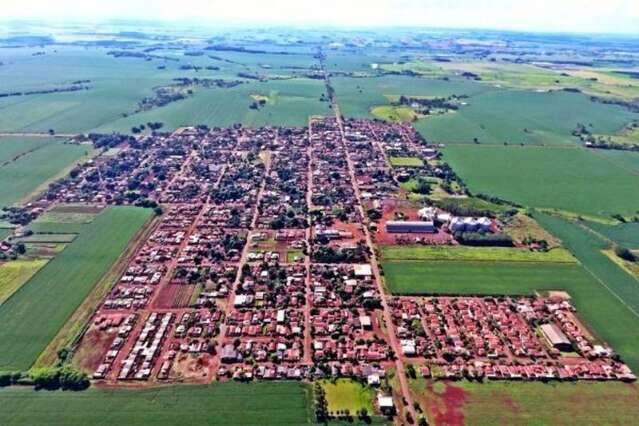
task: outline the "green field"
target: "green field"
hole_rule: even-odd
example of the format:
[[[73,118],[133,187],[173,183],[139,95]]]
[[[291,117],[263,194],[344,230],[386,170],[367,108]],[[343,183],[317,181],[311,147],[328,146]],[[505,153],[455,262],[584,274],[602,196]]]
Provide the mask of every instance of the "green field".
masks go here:
[[[210,126],[230,126],[236,123],[254,127],[268,125],[301,126],[307,125],[309,115],[329,115],[328,103],[320,102],[319,98],[324,91],[323,81],[307,79],[290,80],[262,82],[251,82],[232,88],[198,90],[193,97],[159,108],[120,119],[102,126],[98,130],[102,132],[118,131],[129,132],[131,127],[151,121],[159,121],[165,123],[165,129],[173,129],[184,126],[203,124]],[[266,105],[258,110],[249,109],[255,94],[270,97]]]
[[[0,264],[0,306],[41,268],[47,263],[47,259],[40,259],[26,260],[20,259]]]
[[[626,223],[615,225],[610,225],[593,222],[585,222],[586,225],[598,233],[618,244],[627,248],[634,249],[639,249],[639,222]]]
[[[33,151],[35,151],[44,147],[50,143],[55,143],[55,139],[51,138],[43,138],[33,137],[29,138],[25,137],[0,137],[0,165],[4,165],[5,163],[10,162],[21,156]]]
[[[327,380],[320,382],[326,393],[326,400],[327,398],[329,412],[336,412],[345,410],[349,410],[351,414],[355,416],[358,411],[365,407],[370,416],[374,412],[373,401],[375,394],[373,389],[365,386],[358,382],[350,379],[338,379],[334,381]]]
[[[631,215],[639,209],[639,197],[628,196],[634,193],[639,186],[639,176],[621,167],[602,158],[593,152],[580,148],[535,148],[470,145],[447,147],[444,151],[444,158],[462,178],[473,193],[486,193],[524,205],[542,208],[556,208],[581,214],[608,217],[613,214]]]
[[[460,424],[477,425],[494,425],[498,424],[519,425],[574,425],[633,424],[639,413],[639,391],[636,385],[616,382],[600,383],[595,382],[557,383],[495,381],[486,383],[462,381],[458,382],[432,382],[419,379],[411,381],[411,387],[426,409],[431,424],[439,424],[456,418]],[[601,403],[603,397],[607,402]]]
[[[65,144],[59,141],[50,141],[45,145],[20,157],[16,161],[12,161],[0,166],[0,182],[4,182],[0,187],[0,206],[10,206],[23,200],[39,190],[47,189],[43,186],[50,180],[58,177],[60,173],[91,152],[93,150],[84,146]]]
[[[340,106],[340,110],[346,117],[365,118],[376,118],[372,112],[373,108],[389,104],[391,99],[395,99],[401,95],[410,96],[428,96],[447,97],[453,95],[472,95],[492,90],[488,87],[474,82],[455,80],[447,81],[439,79],[432,79],[394,75],[392,76],[357,78],[347,77],[336,77],[331,80],[336,92],[337,100]]]
[[[392,166],[397,167],[419,167],[423,166],[423,162],[420,158],[412,157],[390,157],[390,162]]]
[[[623,108],[592,102],[586,95],[564,92],[543,93],[524,91],[512,91],[500,90],[476,95],[467,100],[468,105],[462,107],[454,113],[430,117],[418,121],[415,126],[426,139],[438,143],[456,144],[473,143],[475,137],[482,144],[502,144],[506,141],[510,144],[561,145],[576,143],[571,134],[578,123],[593,124],[587,128],[595,133],[614,133],[638,116]]]
[[[434,261],[478,261],[501,262],[548,262],[575,263],[576,259],[566,249],[558,248],[545,252],[538,252],[525,249],[492,247],[437,246],[383,246],[382,251],[383,261],[427,260]]]
[[[149,218],[151,214],[151,210],[123,207],[113,207],[105,210],[90,224],[84,225],[83,230],[74,242],[39,271],[8,300],[0,308],[0,361],[0,370],[24,370],[29,368],[70,316],[90,292],[93,287],[115,262],[131,239]]]
[[[139,426],[190,425],[299,425],[311,423],[310,392],[307,385],[294,382],[281,383],[255,383],[245,384],[231,383],[190,386],[173,386],[142,390],[116,390],[90,389],[84,392],[36,391],[24,388],[11,388],[0,391],[0,424],[5,426],[20,425],[57,425],[62,426],[123,425]]]
[[[0,241],[5,239],[6,238],[11,234],[13,230],[9,228],[0,228]]]

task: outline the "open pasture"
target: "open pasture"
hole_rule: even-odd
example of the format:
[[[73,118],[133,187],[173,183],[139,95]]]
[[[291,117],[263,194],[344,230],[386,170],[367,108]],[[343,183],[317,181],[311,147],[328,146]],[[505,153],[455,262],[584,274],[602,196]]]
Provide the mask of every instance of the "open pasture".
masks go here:
[[[9,299],[0,308],[0,323],[4,325],[0,329],[0,370],[23,370],[29,368],[70,316],[114,263],[132,238],[149,218],[151,211],[142,209],[122,207],[112,207],[100,214],[91,224],[85,225],[79,236],[61,253],[40,270]]]
[[[623,108],[594,102],[583,94],[560,91],[544,93],[529,91],[493,90],[470,97],[465,106],[461,106],[457,112],[425,118],[418,121],[415,126],[427,140],[438,143],[455,144],[474,143],[475,138],[482,144],[496,144],[563,145],[575,143],[575,139],[570,135],[579,122],[586,125],[592,133],[615,133],[638,116]]]
[[[345,410],[349,410],[352,415],[356,415],[356,413],[364,407],[370,415],[374,412],[373,401],[375,394],[373,389],[365,386],[358,382],[350,379],[338,379],[334,380],[325,380],[320,383],[326,393],[326,397],[328,404],[328,408],[329,412],[336,412]]]
[[[37,392],[30,389],[18,388],[3,390],[0,394],[0,423],[7,426],[18,425],[43,425],[86,426],[110,424],[123,424],[141,426],[158,426],[183,424],[230,425],[299,425],[312,423],[310,390],[307,385],[294,382],[282,383],[253,383],[247,384],[231,383],[190,386],[168,386],[142,390],[124,390],[90,389],[84,392],[41,391]]]
[[[630,215],[639,210],[639,197],[627,196],[634,193],[639,185],[639,176],[611,162],[607,161],[591,151],[579,148],[536,148],[470,145],[447,147],[444,151],[444,158],[462,178],[472,192],[489,194],[527,206],[558,209],[586,215],[609,217],[614,214]]]

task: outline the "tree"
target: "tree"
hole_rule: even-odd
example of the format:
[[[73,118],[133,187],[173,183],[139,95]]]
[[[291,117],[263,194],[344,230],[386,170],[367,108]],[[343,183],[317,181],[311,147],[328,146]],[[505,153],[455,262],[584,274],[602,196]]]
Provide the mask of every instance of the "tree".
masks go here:
[[[615,254],[620,258],[630,262],[633,262],[637,260],[637,256],[635,256],[633,252],[626,248],[621,246],[616,246],[615,249]]]
[[[16,251],[19,255],[23,255],[26,251],[26,248],[24,243],[18,243],[16,246]]]

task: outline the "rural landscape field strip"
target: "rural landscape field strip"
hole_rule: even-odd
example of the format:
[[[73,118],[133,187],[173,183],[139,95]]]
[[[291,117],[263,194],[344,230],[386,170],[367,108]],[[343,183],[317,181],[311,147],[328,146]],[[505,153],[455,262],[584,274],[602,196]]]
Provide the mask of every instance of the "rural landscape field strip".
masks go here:
[[[0,264],[0,306],[8,299],[41,268],[47,263],[47,259],[20,259],[8,263]]]
[[[457,261],[523,262],[546,262],[575,263],[576,259],[566,249],[558,248],[546,252],[534,251],[523,249],[519,249],[496,247],[440,246],[386,246],[381,249],[384,261],[440,260]]]
[[[310,402],[310,390],[308,386],[297,382],[277,383],[262,383],[245,384],[233,383],[164,387],[141,390],[117,390],[91,389],[85,392],[35,392],[30,389],[17,388],[0,391],[0,424],[7,426],[20,425],[82,425],[87,426],[113,424],[122,424],[140,426],[158,426],[183,424],[222,425],[299,425],[311,423]]]
[[[110,207],[94,219],[66,249],[37,273],[8,300],[0,308],[0,349],[0,370],[27,370],[73,312],[120,255],[130,240],[149,218],[151,213],[149,210],[126,207]]]

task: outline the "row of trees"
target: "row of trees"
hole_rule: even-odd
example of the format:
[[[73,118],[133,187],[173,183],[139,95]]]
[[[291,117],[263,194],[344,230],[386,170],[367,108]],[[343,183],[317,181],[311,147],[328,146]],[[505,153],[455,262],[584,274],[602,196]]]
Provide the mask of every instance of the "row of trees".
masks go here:
[[[54,390],[58,389],[79,391],[86,389],[91,385],[88,376],[84,373],[74,369],[69,366],[34,369],[27,373],[23,372],[0,372],[0,387],[2,387],[19,384],[20,385],[32,385],[37,389],[41,389]]]

